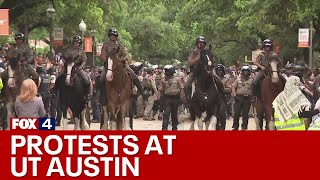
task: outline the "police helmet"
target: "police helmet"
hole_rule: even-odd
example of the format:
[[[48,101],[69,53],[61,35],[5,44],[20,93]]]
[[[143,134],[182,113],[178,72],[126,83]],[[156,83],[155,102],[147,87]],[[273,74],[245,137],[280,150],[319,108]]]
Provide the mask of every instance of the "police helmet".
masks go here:
[[[196,44],[198,44],[198,42],[203,42],[206,46],[206,42],[204,37],[202,36],[198,36],[196,40]]]
[[[244,75],[250,75],[251,74],[251,70],[250,66],[246,66],[248,65],[244,66],[241,68],[241,73]]]
[[[294,68],[294,64],[290,63],[291,64],[287,64],[285,67],[286,70],[293,69]]]
[[[152,69],[158,69],[158,65],[154,65],[153,64]]]
[[[164,68],[165,74],[173,75],[175,72],[175,67],[172,65],[166,65]]]
[[[225,69],[224,65],[220,64],[219,63],[216,67],[216,72],[220,71],[224,73],[225,75]]]
[[[114,28],[112,28],[108,30],[108,37],[112,36],[113,35],[117,37],[118,37],[118,33],[116,29]]]
[[[83,43],[83,40],[81,36],[77,35],[78,36],[73,37],[73,41],[71,42],[77,42],[81,44]]]
[[[273,47],[273,45],[272,40],[268,39],[265,39],[263,42],[263,47],[265,47],[270,46],[268,47]]]
[[[19,32],[15,34],[15,40],[19,39],[23,40],[24,38],[24,34]]]

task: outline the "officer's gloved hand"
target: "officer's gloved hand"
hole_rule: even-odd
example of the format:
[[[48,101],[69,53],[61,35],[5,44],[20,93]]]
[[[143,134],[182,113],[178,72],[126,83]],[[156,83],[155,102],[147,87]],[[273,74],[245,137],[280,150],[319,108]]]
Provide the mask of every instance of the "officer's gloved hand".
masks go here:
[[[299,110],[298,115],[300,118],[309,118],[311,116],[310,111],[306,111],[305,109],[306,107],[305,106],[301,108],[303,109],[301,110]]]

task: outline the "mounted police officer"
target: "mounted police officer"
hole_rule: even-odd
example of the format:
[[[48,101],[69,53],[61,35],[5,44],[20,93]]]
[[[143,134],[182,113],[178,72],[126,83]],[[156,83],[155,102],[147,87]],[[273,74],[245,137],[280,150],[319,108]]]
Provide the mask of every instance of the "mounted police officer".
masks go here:
[[[49,93],[49,85],[51,82],[51,78],[47,73],[44,67],[40,66],[39,68],[38,66],[36,70],[40,77],[40,85],[38,89],[38,91],[40,95],[42,98],[43,104],[44,102],[44,107],[46,111],[46,113],[49,113],[50,96]]]
[[[251,76],[251,68],[248,66],[243,66],[241,69],[241,77],[239,78],[233,83],[232,88],[232,96],[234,97],[235,101],[233,124],[232,129],[234,130],[238,130],[239,128],[239,120],[241,113],[242,115],[242,130],[247,130],[248,126],[249,113],[251,104],[252,90],[252,83],[253,79],[249,76]]]
[[[107,67],[106,64],[109,57],[109,54],[111,50],[120,47],[120,54],[126,59],[128,58],[128,54],[125,48],[118,40],[118,33],[116,29],[112,28],[113,29],[109,29],[108,33],[109,41],[103,44],[102,50],[101,53],[101,59],[103,62],[106,68]],[[146,98],[146,97],[143,92],[143,89],[139,81],[137,76],[127,63],[126,62],[126,67],[131,76],[133,80],[134,85],[138,88],[139,92],[141,93],[144,98]],[[106,74],[106,69],[104,69],[100,77],[101,77],[101,82],[105,82]]]
[[[171,114],[172,124],[172,130],[177,130],[178,122],[178,110],[180,99],[181,99],[182,87],[181,83],[180,78],[176,77],[174,77],[175,70],[174,66],[170,65],[166,65],[164,68],[165,74],[165,78],[162,82],[161,84],[160,91],[162,92],[165,99],[165,106],[163,121],[162,130],[168,130],[169,118]]]
[[[82,37],[77,35],[78,36],[73,37],[72,44],[72,46],[71,46],[65,50],[64,51],[62,54],[63,59],[70,59],[74,60],[75,65],[79,66],[78,67],[78,71],[77,74],[84,80],[85,84],[85,93],[86,95],[85,100],[88,102],[90,102],[90,98],[91,83],[89,78],[83,69],[85,67],[87,60],[86,54],[85,53],[81,47],[82,47],[83,41]],[[65,64],[63,73],[67,73],[67,67]]]
[[[188,59],[188,63],[190,66],[191,71],[192,71],[193,66],[198,63],[199,63],[201,50],[205,48],[206,44],[205,38],[203,36],[199,36],[196,40],[196,46],[190,53]],[[222,92],[223,91],[223,87],[222,83],[220,79],[215,73],[211,73],[212,76],[216,83],[218,90],[218,91]],[[184,87],[186,92],[189,87],[190,87],[194,79],[193,74],[193,72],[191,72],[189,74],[189,75],[188,79],[187,79]],[[191,98],[187,95],[186,95],[188,102],[190,99]],[[186,94],[191,94],[189,93],[185,92],[187,93]],[[213,62],[212,62],[213,64],[215,63]]]
[[[10,58],[18,57],[20,58],[19,60],[20,64],[23,68],[23,70],[27,77],[33,79],[36,83],[38,86],[39,82],[39,76],[34,69],[31,64],[35,63],[34,62],[34,58],[31,49],[28,45],[23,43],[25,36],[24,38],[24,34],[20,33],[16,33],[15,36],[15,38],[16,44],[10,47],[7,53],[7,57]],[[6,72],[3,73],[3,79],[9,78],[5,76],[7,76],[7,68]]]
[[[258,52],[260,53],[259,54],[256,59],[253,59],[253,64],[257,66],[258,66],[259,70],[253,81],[253,96],[257,97],[259,92],[258,85],[259,81],[261,80],[264,75],[264,71],[267,66],[269,65],[270,57],[275,57],[279,58],[279,57],[273,50],[273,44],[271,40],[269,39],[267,39],[263,41],[263,45],[262,46],[263,50]]]

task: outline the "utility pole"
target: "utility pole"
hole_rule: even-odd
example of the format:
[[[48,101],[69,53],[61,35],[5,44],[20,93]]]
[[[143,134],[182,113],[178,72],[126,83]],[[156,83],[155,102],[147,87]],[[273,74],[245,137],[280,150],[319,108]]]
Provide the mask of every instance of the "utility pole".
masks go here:
[[[309,68],[312,69],[312,65],[313,51],[313,32],[312,34],[313,28],[313,22],[314,21],[310,20],[310,32],[308,33],[310,33],[309,37],[310,35],[309,46]]]

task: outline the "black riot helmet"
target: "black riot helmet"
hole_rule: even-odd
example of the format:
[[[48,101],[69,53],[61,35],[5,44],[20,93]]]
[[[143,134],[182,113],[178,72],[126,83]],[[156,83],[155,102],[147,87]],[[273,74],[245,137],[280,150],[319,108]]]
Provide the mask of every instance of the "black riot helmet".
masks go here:
[[[118,33],[116,29],[114,28],[112,28],[108,30],[108,37],[111,38],[109,37],[113,35],[117,37],[118,37]]]
[[[250,76],[252,71],[251,70],[250,66],[243,66],[241,69],[241,74],[244,76]]]
[[[24,40],[24,36],[25,37],[23,33],[18,32],[18,33],[15,34],[15,40],[19,39]]]
[[[196,40],[196,44],[198,44],[198,42],[203,42],[206,46],[206,42],[204,37],[202,36],[198,36]]]
[[[173,75],[175,72],[175,67],[172,65],[167,65],[164,67],[165,75]]]
[[[77,42],[81,45],[83,42],[83,40],[81,36],[77,35],[78,36],[73,37],[72,43],[75,42]]]
[[[269,47],[273,47],[273,45],[272,40],[268,39],[265,39],[263,42],[263,48],[269,46]]]
[[[225,68],[224,65],[220,64],[219,63],[216,67],[216,72],[220,71],[223,72],[224,75],[226,71],[225,72]]]

